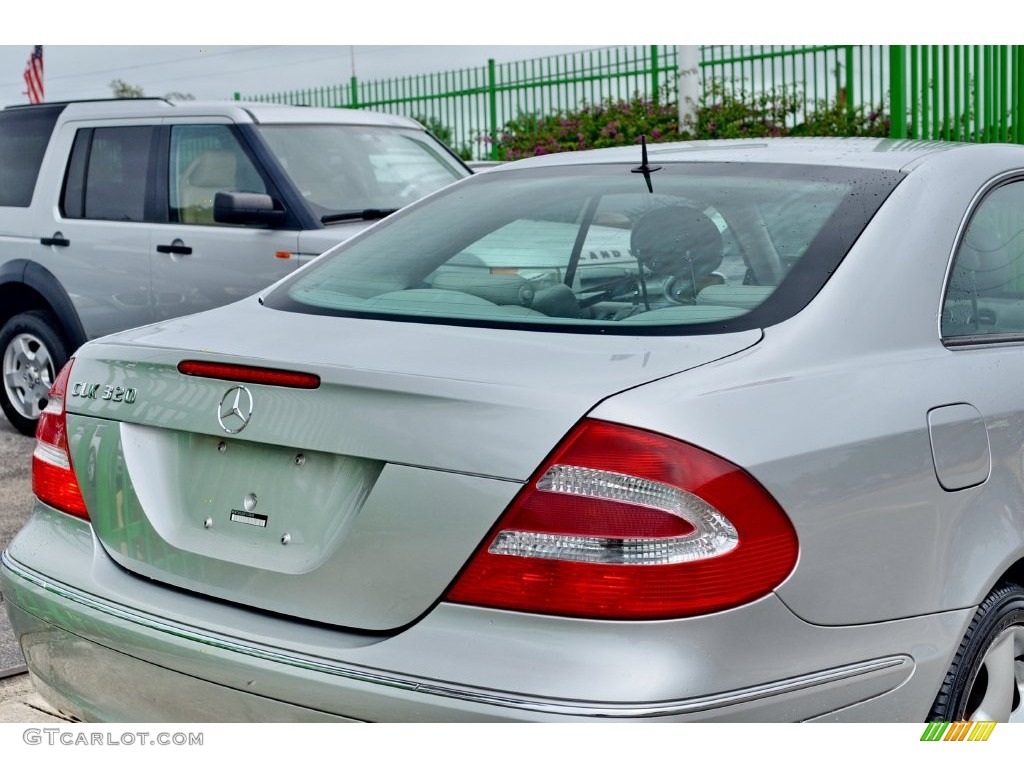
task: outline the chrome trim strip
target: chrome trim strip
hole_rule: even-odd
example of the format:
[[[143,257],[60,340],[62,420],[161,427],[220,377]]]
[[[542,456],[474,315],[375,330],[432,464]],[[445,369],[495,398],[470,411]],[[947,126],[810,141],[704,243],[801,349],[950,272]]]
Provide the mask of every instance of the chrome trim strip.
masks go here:
[[[687,715],[805,690],[887,670],[906,669],[909,675],[914,661],[907,655],[890,656],[833,668],[769,683],[701,697],[641,704],[622,704],[598,702],[569,702],[555,699],[531,698],[418,680],[273,650],[201,632],[187,626],[121,607],[64,584],[52,581],[18,563],[5,550],[0,557],[0,566],[15,576],[55,596],[114,618],[189,641],[263,660],[359,682],[474,703],[561,716],[600,718],[635,719]]]

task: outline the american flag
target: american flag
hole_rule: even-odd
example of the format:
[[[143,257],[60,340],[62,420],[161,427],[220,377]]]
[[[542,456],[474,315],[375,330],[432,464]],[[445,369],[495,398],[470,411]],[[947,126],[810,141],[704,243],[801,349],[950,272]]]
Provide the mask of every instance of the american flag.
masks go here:
[[[34,104],[44,102],[43,67],[43,46],[36,44],[28,61],[24,74],[24,78],[27,88],[26,94],[30,103]]]

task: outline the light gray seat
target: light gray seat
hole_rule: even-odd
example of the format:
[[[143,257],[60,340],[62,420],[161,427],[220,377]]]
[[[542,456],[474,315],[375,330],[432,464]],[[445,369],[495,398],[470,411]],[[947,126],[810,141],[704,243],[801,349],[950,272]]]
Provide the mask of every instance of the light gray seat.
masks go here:
[[[214,224],[213,206],[216,193],[236,190],[237,186],[237,159],[233,152],[225,150],[208,150],[194,159],[182,175],[179,190],[179,214],[181,223],[194,224]]]

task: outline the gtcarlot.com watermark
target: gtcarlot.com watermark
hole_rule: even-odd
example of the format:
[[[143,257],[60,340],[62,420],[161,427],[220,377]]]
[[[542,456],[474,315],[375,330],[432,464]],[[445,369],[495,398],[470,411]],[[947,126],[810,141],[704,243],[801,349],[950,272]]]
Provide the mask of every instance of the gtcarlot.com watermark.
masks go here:
[[[27,728],[22,735],[23,742],[29,745],[66,746],[203,746],[205,735],[201,732],[164,732],[130,731],[120,732],[84,731],[50,727],[52,728]]]

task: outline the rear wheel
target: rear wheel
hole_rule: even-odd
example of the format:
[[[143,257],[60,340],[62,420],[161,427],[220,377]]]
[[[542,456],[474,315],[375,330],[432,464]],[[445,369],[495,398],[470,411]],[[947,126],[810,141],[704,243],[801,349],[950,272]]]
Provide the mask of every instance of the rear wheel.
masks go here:
[[[57,374],[68,358],[67,346],[57,329],[57,322],[48,311],[31,311],[15,315],[0,328],[0,361],[3,385],[0,389],[0,405],[11,424],[23,434],[33,435],[41,412],[47,403],[49,390]]]
[[[1024,709],[1021,705],[1024,694],[1024,588],[1016,584],[1002,584],[992,591],[980,605],[959,648],[929,716],[930,721],[960,721],[965,720],[1007,722],[1024,721]]]

